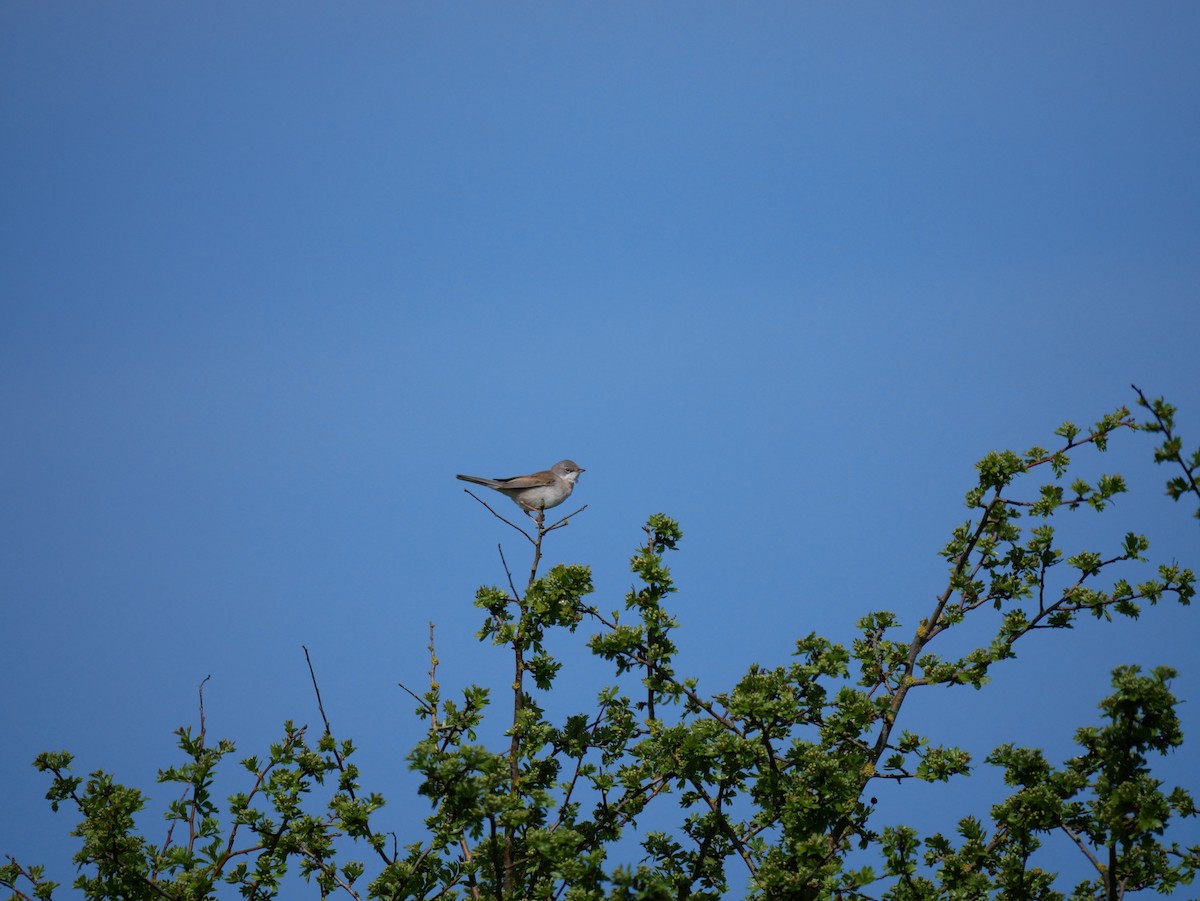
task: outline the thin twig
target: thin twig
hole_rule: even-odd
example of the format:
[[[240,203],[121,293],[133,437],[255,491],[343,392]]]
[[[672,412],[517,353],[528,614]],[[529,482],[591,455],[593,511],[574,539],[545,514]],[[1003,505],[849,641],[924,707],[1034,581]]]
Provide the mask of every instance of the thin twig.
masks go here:
[[[438,727],[438,713],[437,700],[440,696],[436,679],[436,671],[438,664],[435,648],[435,622],[429,621],[429,643],[428,648],[430,656],[430,668],[429,672],[430,686],[430,691],[435,700],[430,706],[431,726],[435,731]]]
[[[552,525],[545,528],[544,531],[547,532],[569,525],[569,519],[572,517],[577,515],[587,509],[588,505],[586,504],[577,510],[563,517]]]
[[[497,518],[516,530],[533,544],[535,539],[531,536],[521,527],[512,522],[497,512],[485,501],[475,494],[469,489],[462,489],[486,508]]]
[[[339,751],[333,736],[329,721],[325,713],[314,668],[307,647],[302,645],[304,651],[316,697],[319,711],[323,721],[325,729],[324,735],[330,738],[329,747],[340,772],[345,774],[346,770],[344,759]],[[377,846],[376,853],[386,865],[390,865],[393,861],[389,859],[385,851]],[[351,799],[357,801],[357,794],[352,786],[346,786],[346,793]]]
[[[397,682],[398,686],[418,702],[422,710],[427,712],[431,718],[431,730],[436,731],[438,727],[437,716],[437,705],[420,696],[402,682]],[[428,673],[430,682],[430,691],[433,695],[437,692],[436,673],[438,662],[435,651],[434,636],[435,625],[431,620],[428,625],[430,638],[428,648],[430,655],[430,669]]]
[[[398,682],[397,685],[404,691],[420,704],[421,708],[428,711],[430,708],[426,700],[407,687],[403,682]]]
[[[514,600],[521,600],[515,588],[511,571],[507,564],[503,551],[502,546],[498,543],[497,547],[507,579]]]
[[[535,520],[537,531],[537,539],[533,542],[534,546],[534,553],[527,590],[532,587],[535,581],[542,554],[541,548],[543,539],[549,530],[544,528],[544,510],[538,510]]]
[[[304,651],[316,697],[318,708],[324,724],[326,735],[332,735],[329,721],[325,713],[321,696],[315,673],[307,647],[302,645],[303,652]],[[335,758],[337,758],[340,766],[341,761],[335,749]]]
[[[203,747],[203,740],[206,733],[206,726],[204,702],[203,692],[205,683],[210,680],[211,675],[206,675],[198,686],[199,704],[200,728],[200,742]]]

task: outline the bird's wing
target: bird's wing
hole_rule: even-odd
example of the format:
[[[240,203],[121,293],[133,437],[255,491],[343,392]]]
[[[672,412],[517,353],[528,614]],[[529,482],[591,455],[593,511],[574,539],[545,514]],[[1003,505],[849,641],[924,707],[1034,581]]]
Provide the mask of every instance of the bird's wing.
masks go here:
[[[554,483],[555,477],[551,471],[542,471],[530,475],[520,476],[495,480],[503,483],[506,488],[513,489],[519,489],[543,487]]]

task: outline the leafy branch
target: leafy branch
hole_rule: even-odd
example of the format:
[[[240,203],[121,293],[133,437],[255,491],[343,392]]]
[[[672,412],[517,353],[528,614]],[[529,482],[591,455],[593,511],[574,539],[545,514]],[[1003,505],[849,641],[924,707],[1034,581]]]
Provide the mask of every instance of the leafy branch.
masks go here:
[[[1152,401],[1134,384],[1133,389],[1138,395],[1138,405],[1149,410],[1155,419],[1137,425],[1144,431],[1161,434],[1163,438],[1162,444],[1156,449],[1154,457],[1156,463],[1176,463],[1182,474],[1167,481],[1167,493],[1175,502],[1188,492],[1200,499],[1200,486],[1197,482],[1197,474],[1200,469],[1200,447],[1185,459],[1182,438],[1174,434],[1176,408],[1160,397]],[[1193,514],[1200,520],[1200,505]]]

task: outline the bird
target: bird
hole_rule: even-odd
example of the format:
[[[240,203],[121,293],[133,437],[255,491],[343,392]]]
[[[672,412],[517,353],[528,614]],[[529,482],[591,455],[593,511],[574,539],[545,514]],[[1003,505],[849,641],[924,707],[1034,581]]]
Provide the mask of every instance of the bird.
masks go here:
[[[577,480],[584,470],[571,460],[565,459],[554,464],[550,469],[527,475],[492,479],[470,475],[458,474],[457,479],[485,486],[504,494],[516,503],[529,514],[538,512],[558,506],[570,496]]]

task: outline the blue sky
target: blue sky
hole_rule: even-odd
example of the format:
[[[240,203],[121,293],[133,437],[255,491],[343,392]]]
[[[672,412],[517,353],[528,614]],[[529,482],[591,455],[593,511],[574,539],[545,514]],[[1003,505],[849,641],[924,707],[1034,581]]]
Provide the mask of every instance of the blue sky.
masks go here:
[[[519,560],[522,546],[460,490],[455,472],[511,476],[569,456],[587,469],[574,497],[590,509],[552,539],[548,558],[593,565],[601,606],[619,606],[644,517],[659,510],[680,519],[686,538],[675,558],[682,667],[717,692],[754,662],[785,663],[795,638],[813,630],[847,641],[859,615],[886,608],[915,625],[945,582],[941,557],[978,458],[991,449],[1047,444],[1063,419],[1089,422],[1133,398],[1130,382],[1179,403],[1184,437],[1200,438],[1200,166],[1200,8],[1192,4],[497,4],[135,3],[65,7],[11,0],[0,7],[0,477],[4,630],[1,852],[50,863],[68,883],[70,814],[51,814],[30,761],[42,749],[72,749],[82,774],[101,767],[145,789],[171,757],[173,728],[195,720],[196,687],[205,676],[209,731],[258,753],[288,719],[317,724],[301,644],[311,650],[335,730],[360,744],[367,781],[391,795],[398,829],[422,813],[399,762],[420,731],[398,682],[421,686],[429,621],[436,621],[444,684],[505,683],[506,661],[474,644],[474,588],[502,581],[495,544]],[[1117,662],[1176,665],[1186,727],[1200,741],[1195,613],[1167,607],[1130,623],[1037,637],[985,693],[945,692],[921,700],[914,723],[982,754],[1009,738],[1066,754],[1074,727],[1090,723]],[[1187,507],[1168,502],[1146,438],[1128,435],[1084,472],[1124,471],[1135,493],[1102,518],[1081,513],[1063,523],[1067,546],[1145,531],[1155,559],[1197,564],[1200,533]],[[987,811],[988,774],[929,800],[949,818]],[[605,674],[565,644],[580,672],[565,685],[584,704]],[[1197,771],[1194,748],[1167,762],[1178,781]]]

